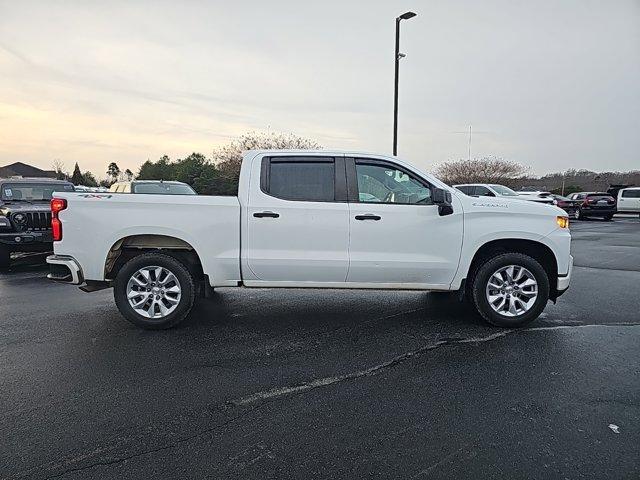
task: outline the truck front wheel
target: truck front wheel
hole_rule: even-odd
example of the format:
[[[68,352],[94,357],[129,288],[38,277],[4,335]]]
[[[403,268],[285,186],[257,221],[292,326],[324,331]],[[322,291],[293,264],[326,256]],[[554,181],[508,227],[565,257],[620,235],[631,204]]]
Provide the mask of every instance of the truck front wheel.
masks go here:
[[[483,318],[488,322],[497,326],[514,328],[524,326],[536,319],[544,309],[549,298],[549,279],[545,270],[534,258],[518,253],[504,253],[489,259],[477,270],[472,282],[472,290],[475,307]]]
[[[128,320],[136,326],[147,329],[165,329],[175,326],[189,314],[194,302],[196,289],[193,276],[186,266],[174,257],[164,254],[151,252],[137,256],[130,260],[124,265],[116,276],[114,288],[114,296],[116,304],[121,314]]]

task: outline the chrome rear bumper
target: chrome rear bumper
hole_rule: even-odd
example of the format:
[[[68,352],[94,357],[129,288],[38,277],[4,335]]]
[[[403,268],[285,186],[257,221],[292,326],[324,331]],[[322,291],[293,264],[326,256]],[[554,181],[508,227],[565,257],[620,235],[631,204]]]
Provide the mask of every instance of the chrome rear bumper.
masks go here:
[[[60,282],[78,285],[82,284],[84,281],[82,270],[77,261],[72,256],[58,255],[49,255],[46,260],[50,267],[50,272],[47,276],[47,278]]]

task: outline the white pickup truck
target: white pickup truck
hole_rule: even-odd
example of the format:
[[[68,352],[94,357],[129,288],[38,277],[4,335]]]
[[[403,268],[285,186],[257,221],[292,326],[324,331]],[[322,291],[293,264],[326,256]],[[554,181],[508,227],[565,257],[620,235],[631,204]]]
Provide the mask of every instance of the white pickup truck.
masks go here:
[[[124,317],[139,327],[155,329],[172,327],[188,316],[197,295],[218,287],[345,288],[358,289],[407,289],[458,292],[473,303],[481,316],[494,325],[509,327],[523,326],[538,317],[550,299],[554,301],[569,287],[572,265],[567,214],[557,207],[502,198],[471,198],[396,157],[351,152],[319,151],[250,151],[243,154],[238,197],[58,193],[52,201],[52,228],[55,254],[48,258],[52,279],[79,285],[87,292],[113,286],[116,305]]]

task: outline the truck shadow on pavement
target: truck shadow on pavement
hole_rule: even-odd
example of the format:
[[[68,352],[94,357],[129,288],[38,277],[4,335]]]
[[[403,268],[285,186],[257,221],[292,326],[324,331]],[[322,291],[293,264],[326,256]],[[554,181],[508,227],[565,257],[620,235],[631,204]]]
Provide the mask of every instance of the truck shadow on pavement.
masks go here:
[[[38,272],[45,272],[44,275],[48,272],[49,268],[45,258],[53,252],[47,252],[43,253],[37,252],[39,253],[33,253],[13,254],[9,268],[0,269],[0,276],[19,273]]]
[[[468,303],[461,302],[456,294],[412,291],[282,289],[220,289],[210,298],[197,300],[193,310],[187,319],[179,325],[177,329],[208,329],[212,326],[237,328],[277,335],[288,332],[294,332],[311,334],[324,329],[344,329],[353,331],[373,325],[380,329],[381,323],[396,328],[402,328],[408,325],[418,332],[428,326],[428,330],[452,330],[478,327],[491,329]]]

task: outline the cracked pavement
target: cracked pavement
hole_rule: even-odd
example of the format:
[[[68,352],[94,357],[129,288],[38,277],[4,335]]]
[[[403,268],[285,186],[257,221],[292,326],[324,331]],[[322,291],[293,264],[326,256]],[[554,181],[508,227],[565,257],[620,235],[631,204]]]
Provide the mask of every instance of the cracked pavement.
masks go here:
[[[542,318],[524,330],[500,330],[489,326],[449,295],[390,291],[220,290],[212,300],[200,301],[192,317],[179,328],[162,332],[139,331],[120,318],[108,291],[85,294],[72,287],[48,283],[36,257],[22,259],[12,271],[0,274],[0,436],[0,478],[261,478],[637,478],[640,474],[640,220],[617,217],[614,223],[593,221],[572,223],[575,270],[571,289],[554,305],[550,303]],[[618,435],[608,425],[619,426]]]

